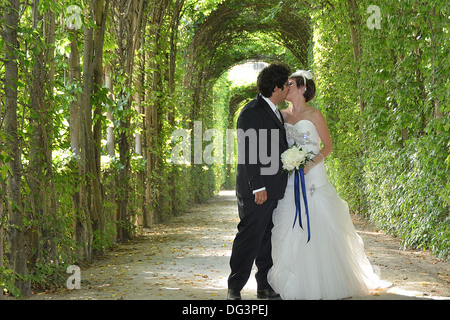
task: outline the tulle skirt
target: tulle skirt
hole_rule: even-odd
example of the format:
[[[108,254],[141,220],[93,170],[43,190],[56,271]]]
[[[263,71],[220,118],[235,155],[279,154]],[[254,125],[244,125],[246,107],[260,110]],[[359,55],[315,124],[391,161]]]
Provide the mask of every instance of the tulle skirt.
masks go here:
[[[305,177],[310,220],[311,239],[307,244],[307,233],[305,207],[301,196],[302,230],[297,222],[293,228],[295,213],[294,188],[294,175],[290,176],[284,198],[279,203],[273,214],[272,247],[273,267],[269,270],[268,278],[270,285],[284,300],[303,299],[340,299],[368,294],[370,290],[391,285],[379,279],[365,255],[363,241],[356,232],[350,217],[347,203],[339,197],[334,187],[327,180],[325,167],[320,163]]]

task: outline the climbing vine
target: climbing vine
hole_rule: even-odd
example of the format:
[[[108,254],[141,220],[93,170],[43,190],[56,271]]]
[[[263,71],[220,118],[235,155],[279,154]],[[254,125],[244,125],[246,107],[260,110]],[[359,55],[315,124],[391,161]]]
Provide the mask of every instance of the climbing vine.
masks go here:
[[[378,24],[375,23],[370,1],[344,2],[332,1],[313,14],[314,26],[314,64],[320,90],[319,105],[323,110],[328,120],[335,144],[333,156],[328,162],[333,181],[352,209],[369,217],[382,229],[403,238],[405,247],[414,247],[433,250],[440,257],[448,257],[450,253],[449,241],[450,237],[449,167],[450,127],[448,85],[448,30],[447,23],[448,5],[441,1],[432,1],[425,3],[417,1],[405,1],[397,2],[383,1],[378,3]]]
[[[225,75],[232,66],[252,60],[268,62],[282,61],[295,68],[313,68],[319,92],[313,104],[322,110],[329,123],[335,147],[332,157],[327,162],[331,179],[353,211],[366,215],[381,228],[403,238],[404,245],[433,250],[441,258],[449,255],[449,212],[450,200],[449,169],[448,44],[447,1],[378,1],[379,16],[366,10],[373,5],[370,1],[224,0],[97,0],[64,2],[7,0],[0,2],[0,76],[2,80],[0,91],[0,291],[20,295],[62,284],[67,265],[93,260],[117,242],[131,239],[141,226],[148,226],[182,213],[194,203],[206,200],[222,187],[233,188],[234,165],[226,162],[177,164],[171,163],[172,135],[176,129],[185,130],[193,137],[196,123],[202,123],[200,137],[210,128],[223,132],[234,128],[236,115],[245,102],[256,95],[254,84],[235,89]],[[199,141],[202,152],[217,141]]]

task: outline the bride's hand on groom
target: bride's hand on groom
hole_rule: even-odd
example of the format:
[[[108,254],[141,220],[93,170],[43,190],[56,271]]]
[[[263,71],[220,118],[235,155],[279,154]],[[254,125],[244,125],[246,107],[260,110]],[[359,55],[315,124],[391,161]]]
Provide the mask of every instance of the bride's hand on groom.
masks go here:
[[[255,193],[255,203],[259,205],[262,205],[265,201],[266,203],[267,197],[267,191],[265,190],[258,192]]]

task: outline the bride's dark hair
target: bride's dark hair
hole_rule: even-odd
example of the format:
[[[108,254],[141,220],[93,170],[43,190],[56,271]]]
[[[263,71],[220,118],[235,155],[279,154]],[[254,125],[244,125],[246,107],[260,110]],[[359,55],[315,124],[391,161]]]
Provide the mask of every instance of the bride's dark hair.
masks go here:
[[[297,87],[299,87],[305,85],[306,85],[306,91],[303,94],[305,98],[306,102],[310,101],[315,97],[316,89],[314,81],[311,79],[306,79],[306,84],[304,82],[305,78],[301,76],[297,76],[299,77],[291,77],[296,81]]]

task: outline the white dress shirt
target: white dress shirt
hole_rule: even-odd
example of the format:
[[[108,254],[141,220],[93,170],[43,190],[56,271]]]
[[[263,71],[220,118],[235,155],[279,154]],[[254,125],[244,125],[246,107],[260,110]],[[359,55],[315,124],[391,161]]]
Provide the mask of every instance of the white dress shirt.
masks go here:
[[[280,113],[277,107],[278,106],[274,104],[270,99],[265,97],[261,95],[261,96],[269,105],[273,111],[276,115],[279,120],[281,121],[281,118]]]

